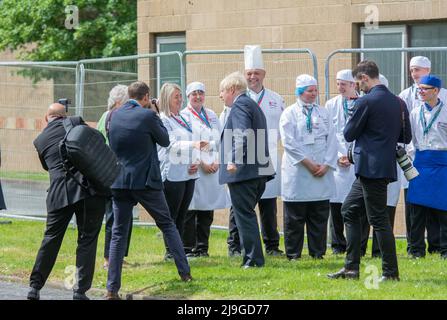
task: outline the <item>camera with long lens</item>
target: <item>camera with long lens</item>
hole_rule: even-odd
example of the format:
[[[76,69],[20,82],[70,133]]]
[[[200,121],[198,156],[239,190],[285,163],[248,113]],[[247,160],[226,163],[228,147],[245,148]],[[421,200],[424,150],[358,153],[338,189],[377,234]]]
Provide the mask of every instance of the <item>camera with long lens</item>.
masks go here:
[[[71,103],[71,100],[66,98],[62,98],[58,100],[58,104],[59,103],[65,106],[65,109],[68,114],[69,105],[70,107]]]
[[[419,175],[418,171],[413,165],[411,158],[407,155],[406,151],[403,147],[399,146],[398,146],[396,151],[396,155],[397,161],[402,170],[403,170],[405,178],[409,181],[413,179]]]
[[[353,155],[354,143],[350,143],[348,147],[347,155],[348,161],[352,164],[354,164],[354,159]]]

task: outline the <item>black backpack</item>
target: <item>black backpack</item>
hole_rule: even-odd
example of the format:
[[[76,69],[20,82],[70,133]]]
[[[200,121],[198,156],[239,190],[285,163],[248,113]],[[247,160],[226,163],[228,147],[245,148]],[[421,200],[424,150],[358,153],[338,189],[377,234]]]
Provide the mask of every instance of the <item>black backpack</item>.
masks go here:
[[[63,123],[66,133],[63,140],[59,144],[59,151],[63,162],[66,173],[71,176],[83,187],[87,189],[91,186],[99,191],[104,191],[109,189],[118,175],[121,167],[115,154],[106,143],[104,136],[97,130],[85,124],[81,117],[74,116],[63,119]],[[88,181],[88,185],[83,184],[76,179],[73,174],[73,168],[77,169]]]

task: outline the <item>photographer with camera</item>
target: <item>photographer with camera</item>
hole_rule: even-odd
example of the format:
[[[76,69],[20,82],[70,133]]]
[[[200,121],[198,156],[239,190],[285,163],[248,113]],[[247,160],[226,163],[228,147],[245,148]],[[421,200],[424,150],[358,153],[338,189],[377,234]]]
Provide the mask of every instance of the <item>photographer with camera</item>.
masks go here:
[[[427,217],[431,215],[436,216],[439,221],[440,245],[440,254],[443,259],[447,259],[447,200],[445,194],[447,187],[447,110],[439,95],[441,88],[441,81],[438,77],[431,75],[421,77],[418,88],[422,102],[412,110],[410,118],[412,126],[413,144],[416,150],[414,165],[420,175],[410,181],[408,190],[407,199],[411,206],[410,213],[411,217],[409,254],[414,257],[424,257],[426,248],[424,235],[427,222]]]
[[[390,182],[397,180],[396,156],[396,147],[398,142],[410,143],[411,139],[411,127],[405,103],[389,91],[379,80],[379,69],[373,61],[366,60],[359,63],[353,71],[353,76],[359,84],[360,89],[367,93],[356,101],[353,115],[347,123],[344,130],[344,136],[347,142],[356,141],[353,153],[356,179],[342,207],[342,213],[346,229],[347,247],[347,254],[344,268],[335,273],[327,275],[332,279],[359,279],[359,272],[361,252],[361,215],[366,211],[367,218],[376,234],[382,257],[382,264],[383,274],[380,281],[399,280],[399,275],[395,242],[387,211],[387,187]]]
[[[45,233],[30,278],[30,290],[27,297],[30,300],[40,300],[40,289],[45,285],[55,262],[64,237],[65,232],[72,217],[75,213],[78,231],[76,257],[76,281],[73,291],[73,300],[88,300],[85,292],[90,289],[94,274],[97,244],[105,209],[105,196],[94,187],[87,183],[86,177],[77,170],[68,174],[65,169],[65,165],[61,156],[59,145],[66,135],[66,131],[63,120],[67,118],[67,112],[69,101],[66,99],[62,99],[57,103],[50,105],[45,117],[48,124],[44,130],[33,142],[36,149],[43,168],[49,172],[50,180],[46,203],[48,212]],[[85,124],[79,116],[77,125]],[[82,185],[78,182],[82,180]]]

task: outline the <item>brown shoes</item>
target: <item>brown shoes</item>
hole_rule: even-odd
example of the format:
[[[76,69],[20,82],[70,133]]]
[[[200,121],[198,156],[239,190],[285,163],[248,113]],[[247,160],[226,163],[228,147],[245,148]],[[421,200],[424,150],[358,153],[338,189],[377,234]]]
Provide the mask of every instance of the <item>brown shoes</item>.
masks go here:
[[[122,300],[120,296],[119,296],[117,292],[114,292],[108,291],[106,296],[106,300]]]
[[[181,281],[186,282],[191,282],[193,279],[191,275],[192,274],[187,273],[189,274],[180,274]]]

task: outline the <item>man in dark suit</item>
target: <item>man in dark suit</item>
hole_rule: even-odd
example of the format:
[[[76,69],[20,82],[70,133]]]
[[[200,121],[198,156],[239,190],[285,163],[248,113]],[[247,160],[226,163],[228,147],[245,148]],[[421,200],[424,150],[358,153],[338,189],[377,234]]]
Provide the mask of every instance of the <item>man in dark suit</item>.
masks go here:
[[[228,184],[234,213],[239,231],[243,253],[243,261],[242,266],[246,268],[253,267],[263,267],[264,259],[256,214],[254,208],[264,192],[266,182],[273,178],[274,172],[269,156],[266,119],[263,112],[253,100],[246,95],[247,85],[245,77],[238,72],[228,75],[220,84],[220,95],[225,104],[232,107],[221,138],[221,161],[219,173],[219,184]]]
[[[50,105],[45,118],[48,124],[41,134],[35,139],[34,144],[43,168],[49,172],[50,182],[46,202],[48,213],[45,234],[30,277],[30,285],[31,289],[28,294],[28,300],[40,300],[40,290],[44,285],[54,265],[67,227],[74,213],[76,217],[78,232],[78,243],[76,253],[76,283],[73,289],[73,300],[87,300],[86,291],[90,289],[94,273],[97,243],[98,236],[101,228],[105,207],[105,197],[92,188],[81,187],[77,180],[84,185],[85,179],[79,171],[74,172],[74,177],[66,174],[59,152],[59,143],[64,137],[66,133],[63,124],[63,119],[67,116],[63,105],[57,103]],[[83,123],[82,118],[76,118],[79,124]]]
[[[403,101],[388,90],[385,85],[380,84],[378,66],[372,61],[361,61],[353,72],[354,77],[363,91],[367,94],[357,100],[355,104],[355,110],[345,127],[344,134],[346,141],[351,142],[355,140],[354,159],[356,179],[342,207],[342,213],[346,229],[347,241],[347,254],[344,267],[338,272],[327,276],[334,279],[340,278],[359,279],[359,270],[361,251],[361,214],[366,211],[366,215],[376,234],[382,256],[382,268],[383,272],[381,281],[394,280],[399,280],[399,275],[394,235],[390,223],[387,211],[387,185],[391,182],[397,180],[396,157],[396,147],[398,142],[409,143],[411,139],[411,130],[408,111]]]
[[[173,256],[182,281],[188,281],[192,280],[189,267],[180,236],[175,224],[170,215],[168,206],[162,190],[162,182],[156,144],[166,148],[170,143],[168,133],[157,113],[147,108],[150,104],[149,87],[143,82],[134,82],[128,88],[129,101],[111,113],[109,117],[109,123],[105,125],[109,130],[109,142],[119,161],[122,165],[121,172],[112,186],[114,221],[109,256],[109,268],[107,284],[107,299],[119,299],[118,292],[121,286],[121,276],[123,260],[128,239],[129,226],[133,208],[138,202],[149,212],[163,233],[170,251]]]

